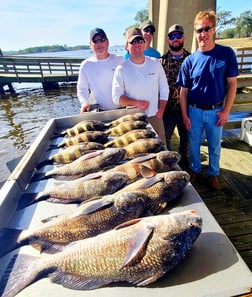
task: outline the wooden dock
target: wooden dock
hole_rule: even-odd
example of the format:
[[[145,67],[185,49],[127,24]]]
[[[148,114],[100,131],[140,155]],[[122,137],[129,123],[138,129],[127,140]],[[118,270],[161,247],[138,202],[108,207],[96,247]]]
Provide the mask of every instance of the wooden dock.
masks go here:
[[[221,168],[220,179],[220,189],[214,192],[208,185],[207,179],[208,155],[207,146],[203,143],[201,150],[201,158],[203,167],[202,178],[198,181],[193,183],[193,185],[217,221],[250,269],[252,271],[252,148],[246,143],[240,140],[238,135],[231,137],[223,137],[222,142],[222,147],[220,164]],[[177,130],[173,137],[173,145],[172,149],[178,150],[178,138]]]
[[[13,83],[34,83],[38,82],[43,84],[44,89],[57,88],[59,82],[76,82],[78,78],[78,73],[80,65],[83,59],[81,58],[62,58],[38,57],[16,56],[0,56],[0,93],[5,94],[4,86]]]

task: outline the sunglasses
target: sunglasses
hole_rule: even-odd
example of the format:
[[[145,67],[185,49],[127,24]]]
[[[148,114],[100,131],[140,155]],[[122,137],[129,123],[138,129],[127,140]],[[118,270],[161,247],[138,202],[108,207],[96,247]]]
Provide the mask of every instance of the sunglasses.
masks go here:
[[[208,32],[214,27],[212,26],[206,26],[206,27],[198,29],[195,29],[195,31],[197,34],[201,34],[203,32]]]
[[[174,40],[176,37],[176,39],[180,39],[184,36],[183,35],[182,33],[178,33],[176,34],[172,34],[168,36],[169,40]]]
[[[148,28],[143,29],[144,32],[149,33],[152,35],[153,35],[155,31],[154,30],[154,29],[150,27],[146,27]]]
[[[104,38],[96,38],[98,39],[94,39],[93,42],[93,43],[97,44],[98,43],[102,43],[106,41],[108,39]]]
[[[130,45],[139,44],[139,43],[142,44],[144,43],[144,40],[140,38],[136,38],[132,41],[128,43],[132,44]]]

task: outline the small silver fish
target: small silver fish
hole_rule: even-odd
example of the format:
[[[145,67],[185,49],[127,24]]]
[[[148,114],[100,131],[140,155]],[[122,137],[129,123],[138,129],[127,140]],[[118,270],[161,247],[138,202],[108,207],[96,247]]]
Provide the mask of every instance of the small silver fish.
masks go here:
[[[42,191],[38,193],[26,193],[22,194],[19,200],[18,204],[17,209],[21,209],[37,202],[45,200],[49,202],[60,203],[80,203],[93,197],[101,196],[114,193],[128,183],[129,178],[125,173],[117,172],[100,172],[96,173],[90,174],[78,179],[71,181],[64,182],[64,183],[50,188],[50,189]]]
[[[77,159],[71,163],[53,169],[43,173],[36,172],[32,177],[31,182],[32,182],[53,177],[61,176],[63,178],[77,178],[91,173],[96,172],[111,166],[118,164],[123,158],[125,154],[125,150],[122,148],[106,148],[106,149],[93,152],[82,156]]]
[[[0,284],[3,289],[2,297],[12,297],[25,288],[40,279],[48,276],[52,281],[71,289],[84,290],[96,289],[117,282],[126,282],[138,286],[146,286],[156,281],[161,277],[180,263],[188,254],[201,232],[202,224],[202,218],[193,210],[165,215],[146,217],[129,221],[116,227],[115,229],[93,237],[78,241],[71,245],[61,252],[51,255],[45,255],[38,257],[33,257],[29,255],[21,254],[15,259],[14,267],[9,273],[8,278],[4,278]]]

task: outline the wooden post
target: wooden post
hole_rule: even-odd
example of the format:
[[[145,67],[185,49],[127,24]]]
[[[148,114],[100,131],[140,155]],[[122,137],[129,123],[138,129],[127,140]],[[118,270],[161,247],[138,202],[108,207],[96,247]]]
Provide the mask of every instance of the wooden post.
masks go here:
[[[204,10],[211,9],[216,11],[216,0],[195,0],[191,1],[185,0],[149,0],[149,19],[151,19],[158,31],[154,34],[153,47],[157,49],[162,55],[168,50],[167,37],[168,28],[172,25],[177,23],[182,25],[184,27],[185,35],[185,48],[193,52],[197,48],[197,44],[194,35],[193,21],[195,16],[199,11]]]
[[[15,94],[15,91],[11,83],[0,83],[0,95],[5,95],[5,93],[4,86],[7,85],[11,94]],[[0,49],[0,56],[4,56],[3,55],[1,48]]]

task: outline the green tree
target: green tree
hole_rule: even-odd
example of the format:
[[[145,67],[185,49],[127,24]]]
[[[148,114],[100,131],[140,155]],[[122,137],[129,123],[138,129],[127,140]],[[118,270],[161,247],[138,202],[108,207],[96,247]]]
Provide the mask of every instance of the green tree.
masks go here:
[[[217,31],[220,31],[228,26],[236,24],[235,23],[235,18],[231,16],[231,11],[218,11],[216,15],[217,15],[216,26]]]
[[[249,10],[240,14],[240,16],[236,18],[235,24],[236,26],[236,31],[238,35],[239,39],[241,37],[246,37],[251,36],[252,30],[252,12]]]

